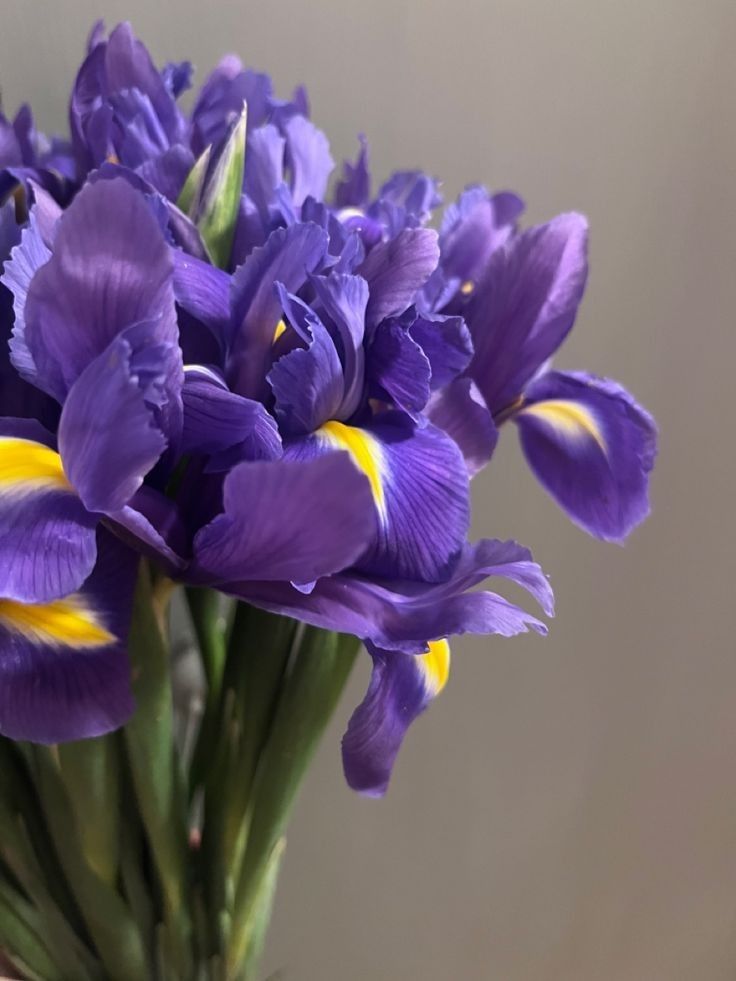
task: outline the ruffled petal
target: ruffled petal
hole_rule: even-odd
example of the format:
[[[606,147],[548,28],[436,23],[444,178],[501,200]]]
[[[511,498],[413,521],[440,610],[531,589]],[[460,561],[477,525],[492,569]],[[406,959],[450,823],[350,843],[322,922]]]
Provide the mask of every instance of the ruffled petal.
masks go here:
[[[371,396],[387,402],[416,419],[427,404],[430,392],[431,366],[426,354],[406,327],[396,320],[389,320],[377,325],[368,349],[366,370],[369,380],[369,392]]]
[[[443,689],[449,676],[450,648],[446,640],[432,642],[426,654],[411,655],[396,651],[385,651],[369,645],[368,649],[374,663],[367,695],[352,715],[342,743],[343,763],[347,782],[352,789],[371,797],[382,797],[387,790],[394,763],[409,726]]]
[[[81,590],[53,601],[28,605],[9,599],[0,599],[0,734],[11,739],[45,743],[54,743],[99,736],[124,725],[134,710],[126,645],[137,563],[135,555],[103,531],[99,532],[97,565]]]
[[[619,543],[649,514],[648,479],[656,454],[656,428],[653,418],[616,382],[581,373],[548,372],[529,387],[523,404],[514,417],[518,425],[523,449],[530,466],[545,488],[574,521],[594,536]]]
[[[292,581],[306,583],[350,566],[366,547],[373,525],[368,483],[345,454],[330,454],[321,458],[303,462],[289,461],[242,463],[231,471],[224,483],[224,512],[198,533],[195,539],[195,560],[201,580],[215,583],[253,579]]]

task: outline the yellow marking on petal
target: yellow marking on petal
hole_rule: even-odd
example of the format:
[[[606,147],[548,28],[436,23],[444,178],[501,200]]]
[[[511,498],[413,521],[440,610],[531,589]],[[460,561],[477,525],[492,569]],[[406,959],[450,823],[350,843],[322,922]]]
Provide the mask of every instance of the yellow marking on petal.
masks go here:
[[[282,318],[275,327],[272,343],[276,343],[282,335],[283,335],[287,328],[285,321]]]
[[[448,641],[444,639],[429,643],[429,653],[417,656],[421,663],[427,685],[433,697],[439,694],[446,685],[449,675],[451,655]]]
[[[575,401],[560,399],[551,399],[527,406],[522,410],[522,414],[530,414],[549,424],[553,428],[572,438],[578,439],[585,436],[592,438],[604,453],[608,452],[604,437],[594,416],[590,410]]]
[[[112,152],[107,156],[106,161],[107,163],[116,165],[120,165],[120,159],[116,153]]]
[[[471,280],[465,280],[460,287],[461,294],[465,295],[469,295],[474,291],[475,287],[475,283]]]
[[[0,437],[0,491],[15,485],[23,485],[35,487],[46,487],[64,491],[74,491],[65,474],[60,455],[49,447],[31,440],[11,437]]]
[[[355,465],[365,474],[369,481],[375,505],[383,522],[386,518],[385,492],[383,483],[384,471],[383,450],[378,440],[364,430],[334,420],[326,423],[317,431],[317,435],[327,441],[332,447],[348,451]]]
[[[106,629],[97,615],[79,595],[71,595],[66,598],[43,604],[26,604],[7,599],[0,599],[0,625],[39,646],[64,647],[80,649],[91,649],[107,646],[116,640],[115,636]]]

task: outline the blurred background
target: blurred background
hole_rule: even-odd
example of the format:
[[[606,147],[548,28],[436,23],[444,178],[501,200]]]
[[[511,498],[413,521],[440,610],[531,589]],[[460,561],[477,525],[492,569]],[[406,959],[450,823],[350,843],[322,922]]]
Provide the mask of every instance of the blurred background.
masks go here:
[[[66,98],[93,19],[131,20],[159,62],[190,56],[202,76],[226,50],[273,74],[284,95],[299,81],[308,84],[315,121],[329,134],[335,158],[354,153],[359,130],[370,139],[374,174],[381,179],[392,169],[421,166],[443,177],[448,199],[470,181],[518,191],[528,200],[530,223],[573,208],[586,212],[592,225],[591,280],[578,323],[557,364],[612,375],[625,383],[661,422],[661,452],[653,484],[654,515],[623,549],[594,542],[570,525],[528,474],[512,433],[506,433],[493,467],[475,482],[475,533],[520,539],[552,576],[559,609],[549,637],[457,641],[451,685],[411,733],[385,801],[365,801],[349,793],[340,771],[339,736],[368,679],[365,658],[302,795],[290,838],[266,968],[290,981],[486,981],[717,981],[736,978],[736,653],[731,616],[736,605],[736,543],[733,391],[736,354],[736,127],[734,123],[736,7],[732,0],[451,0],[251,0],[1,0],[0,77],[6,110],[28,99],[45,130],[66,128]]]

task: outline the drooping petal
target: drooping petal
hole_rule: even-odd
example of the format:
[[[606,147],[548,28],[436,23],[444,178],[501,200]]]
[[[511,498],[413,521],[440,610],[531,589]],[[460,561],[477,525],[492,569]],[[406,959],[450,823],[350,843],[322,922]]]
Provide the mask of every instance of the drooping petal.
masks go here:
[[[540,482],[575,522],[596,537],[620,543],[649,513],[648,476],[653,466],[656,449],[656,428],[653,418],[616,382],[580,373],[548,372],[529,387],[522,407],[515,415],[525,456]]]
[[[255,582],[232,582],[220,588],[265,609],[302,620],[313,625],[352,634],[372,642],[376,647],[413,654],[424,652],[429,641],[464,633],[497,634],[508,637],[531,629],[544,635],[548,629],[543,622],[492,590],[470,591],[487,577],[501,577],[527,590],[549,617],[554,613],[552,593],[548,581],[528,550],[512,542],[483,540],[474,545],[466,545],[448,581],[432,584],[402,580],[382,580],[352,572],[321,578],[307,595],[283,583]]]
[[[468,378],[459,378],[433,393],[427,408],[427,416],[434,425],[451,437],[461,450],[470,478],[476,475],[490,460],[498,439],[498,430],[481,394],[474,382]]]
[[[296,293],[312,272],[316,271],[325,254],[327,246],[327,234],[315,224],[305,223],[274,231],[263,247],[255,249],[233,276],[230,368],[231,388],[244,396],[257,397],[261,394],[268,369],[274,333],[281,316],[281,302],[274,285],[281,282],[288,293]]]
[[[384,651],[369,644],[368,649],[373,661],[371,680],[365,698],[353,714],[342,742],[343,763],[347,782],[352,789],[371,797],[382,797],[387,790],[394,763],[409,726],[444,688],[449,674],[450,662],[450,648],[446,640],[431,642],[427,654],[410,655],[397,651]]]
[[[321,427],[313,437],[286,444],[285,455],[292,458],[306,458],[336,450],[345,450],[368,479],[373,499],[374,531],[370,546],[357,565],[363,572],[390,578],[402,577],[430,582],[447,578],[464,542],[469,522],[469,494],[467,474],[459,448],[445,434],[431,426],[418,428],[402,413],[386,413],[369,425],[361,428],[333,420]]]
[[[358,273],[368,282],[370,293],[366,316],[367,326],[372,327],[388,317],[400,315],[411,305],[419,291],[437,265],[439,258],[438,234],[430,229],[405,229],[391,240],[377,244],[370,252],[358,269]]]
[[[195,557],[204,581],[221,583],[236,580],[258,579],[309,582],[349,566],[366,547],[373,525],[369,484],[344,454],[330,454],[310,461],[277,461],[239,464],[226,478],[224,488],[224,512],[198,533],[195,540]]]
[[[43,602],[57,598],[78,589],[90,573],[95,561],[95,526],[98,520],[89,514],[65,474],[60,456],[53,447],[51,438],[44,435],[40,427],[30,421],[4,420],[0,421],[0,554],[0,597],[21,602]]]
[[[184,414],[182,453],[208,456],[207,472],[224,471],[244,460],[276,459],[281,455],[282,449],[276,422],[261,403],[243,397],[229,391],[223,381],[212,370],[193,367],[186,369],[185,384],[183,392]]]
[[[126,180],[114,179],[88,184],[78,195],[60,222],[51,259],[37,272],[31,284],[25,309],[26,341],[36,367],[35,383],[60,401],[87,365],[105,350],[121,331],[142,321],[157,322],[156,342],[176,344],[178,337],[172,280],[172,258],[160,227],[143,197]]]
[[[484,279],[471,294],[463,312],[473,340],[475,354],[468,371],[477,384],[494,415],[512,404],[538,370],[560,345],[572,326],[584,290],[587,273],[587,221],[579,214],[564,214],[543,225],[526,230],[492,254]]]
[[[126,645],[136,567],[136,556],[106,532],[98,532],[98,562],[89,579],[79,591],[49,602],[26,605],[11,599],[0,599],[0,733],[9,739],[53,743],[99,736],[124,725],[134,710]]]
[[[167,442],[156,421],[133,356],[131,345],[122,336],[114,340],[105,352],[88,365],[71,388],[62,411],[59,429],[59,449],[66,473],[88,511],[100,513],[116,512],[127,505],[166,448]],[[149,385],[155,385],[155,379],[148,379]]]

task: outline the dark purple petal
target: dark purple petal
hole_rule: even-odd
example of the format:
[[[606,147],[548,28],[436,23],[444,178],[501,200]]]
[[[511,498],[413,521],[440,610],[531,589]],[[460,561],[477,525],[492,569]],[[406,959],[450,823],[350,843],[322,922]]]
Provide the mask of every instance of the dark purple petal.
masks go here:
[[[88,510],[100,513],[116,512],[127,505],[166,448],[166,439],[157,425],[140,375],[136,373],[130,344],[121,336],[85,369],[70,390],[62,411],[59,429],[59,447],[66,474]]]
[[[408,229],[401,232],[392,240],[380,243],[374,247],[358,269],[358,273],[369,283],[370,296],[366,317],[368,326],[374,326],[388,317],[401,315],[412,303],[416,295],[437,265],[439,254],[437,233],[430,229]]]
[[[195,558],[204,580],[217,583],[251,579],[295,581],[305,583],[348,567],[365,548],[373,525],[370,491],[367,481],[352,464],[346,454],[330,454],[307,462],[281,461],[239,464],[226,478],[224,488],[224,512],[198,533],[195,540]]]
[[[427,408],[427,415],[431,422],[450,436],[461,450],[470,478],[476,475],[490,460],[498,440],[498,430],[481,394],[474,382],[468,378],[460,378],[433,393]]]
[[[230,319],[230,289],[231,277],[225,272],[177,249],[173,250],[174,266],[173,286],[176,302],[197,320],[206,325],[224,346]]]
[[[329,277],[312,277],[311,282],[316,294],[323,320],[337,342],[343,368],[344,384],[344,395],[340,410],[340,418],[349,418],[357,409],[361,403],[365,385],[365,362],[364,348],[365,314],[369,296],[368,285],[362,277],[333,272]]]
[[[548,372],[529,387],[523,406],[515,415],[525,456],[540,482],[575,522],[596,537],[620,543],[649,513],[648,476],[653,466],[656,450],[656,426],[651,416],[617,382],[580,373]]]
[[[512,404],[545,361],[557,350],[572,326],[583,294],[587,275],[587,222],[583,216],[573,213],[561,215],[544,225],[528,229],[494,252],[483,280],[470,296],[464,315],[472,336],[475,354],[468,372],[476,382],[494,415]]]
[[[158,321],[156,341],[177,344],[178,337],[172,280],[172,258],[160,227],[143,196],[120,178],[87,185],[77,196],[59,224],[52,258],[37,272],[30,287],[25,310],[25,338],[37,369],[36,384],[61,401],[85,367],[106,349],[112,340],[126,328],[143,321]]]
[[[207,472],[223,471],[244,460],[276,459],[282,454],[281,442],[276,423],[262,404],[230,392],[218,376],[206,369],[187,368],[183,392],[184,422],[181,453],[208,456]]]
[[[195,162],[193,155],[187,147],[176,145],[165,150],[153,159],[145,159],[137,168],[137,173],[152,187],[170,201],[176,201]]]
[[[100,736],[126,723],[134,708],[130,685],[130,671],[126,646],[137,564],[135,555],[102,530],[98,537],[98,561],[93,573],[78,592],[48,604],[27,606],[7,599],[0,600],[0,733],[10,739],[52,743]]]
[[[347,781],[351,788],[368,796],[379,797],[385,795],[396,757],[409,727],[443,688],[449,671],[450,653],[447,641],[438,641],[431,645],[428,654],[411,655],[396,651],[381,650],[369,644],[368,650],[373,660],[372,674],[367,694],[352,716],[342,743],[343,764]]]
[[[10,260],[4,264],[2,282],[13,295],[14,324],[10,344],[10,355],[12,363],[20,375],[30,383],[34,383],[37,374],[34,360],[26,341],[26,303],[31,282],[36,273],[50,258],[51,252],[44,242],[36,217],[35,208],[31,211],[29,223],[22,232],[20,244],[12,250]]]
[[[327,234],[316,225],[308,223],[295,225],[272,233],[264,246],[254,251],[233,276],[232,293],[231,352],[229,370],[232,390],[249,397],[258,397],[262,392],[270,362],[271,349],[275,331],[282,314],[281,303],[275,284],[281,282],[288,293],[296,293],[311,273],[315,272],[322,261],[327,247]]]
[[[431,366],[431,388],[434,390],[447,384],[463,372],[472,359],[473,347],[469,331],[462,318],[454,316],[427,315],[418,317],[410,329],[411,336],[421,347]]]
[[[395,320],[387,320],[377,326],[368,348],[366,370],[369,381],[369,391],[371,396],[387,402],[416,419],[429,399],[431,370],[427,356],[405,327]]]

